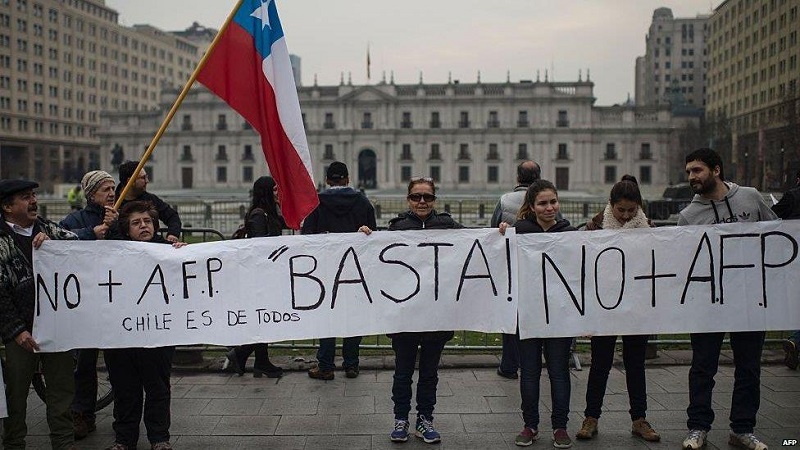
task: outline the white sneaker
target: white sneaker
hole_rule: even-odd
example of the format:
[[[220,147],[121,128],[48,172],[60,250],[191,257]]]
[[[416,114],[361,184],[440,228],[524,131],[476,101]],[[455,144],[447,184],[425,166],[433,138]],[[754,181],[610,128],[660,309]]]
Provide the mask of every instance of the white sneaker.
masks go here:
[[[706,443],[707,431],[698,429],[690,430],[686,437],[683,441],[682,445],[682,449],[687,450],[697,450],[705,447]]]
[[[767,450],[768,446],[762,442],[752,433],[747,433],[737,434],[731,431],[729,438],[729,445],[744,449],[755,450]]]

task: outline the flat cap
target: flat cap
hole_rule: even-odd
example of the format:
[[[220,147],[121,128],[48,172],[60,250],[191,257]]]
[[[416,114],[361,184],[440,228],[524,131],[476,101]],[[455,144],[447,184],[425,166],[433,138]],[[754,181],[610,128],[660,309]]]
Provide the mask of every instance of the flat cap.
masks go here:
[[[4,200],[13,195],[28,190],[38,188],[39,184],[33,181],[14,179],[7,179],[3,180],[0,180],[0,200]]]

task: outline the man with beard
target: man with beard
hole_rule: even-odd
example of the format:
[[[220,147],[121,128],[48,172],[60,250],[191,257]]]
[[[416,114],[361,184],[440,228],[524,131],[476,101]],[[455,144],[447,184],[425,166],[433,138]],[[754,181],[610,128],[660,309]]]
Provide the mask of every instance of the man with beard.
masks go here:
[[[73,449],[73,434],[70,407],[74,389],[73,378],[73,360],[71,352],[37,353],[39,346],[32,336],[35,299],[32,261],[33,251],[41,246],[44,241],[50,239],[76,239],[74,234],[38,216],[37,196],[34,190],[39,183],[25,180],[0,180],[0,335],[5,345],[6,362],[4,367],[8,412],[8,417],[3,420],[3,449],[25,449],[27,400],[32,377],[41,360],[47,388],[46,411],[52,449]]]
[[[690,153],[685,159],[687,178],[695,194],[691,204],[680,212],[678,225],[696,225],[773,220],[777,217],[756,189],[724,181],[723,163],[718,153],[708,148],[700,148]],[[765,335],[764,331],[730,332],[730,344],[734,354],[735,378],[731,404],[729,444],[743,449],[766,450],[767,446],[753,435],[760,399],[760,364]],[[707,434],[714,420],[714,412],[712,406],[712,393],[722,344],[725,332],[712,333],[692,333],[691,340],[693,354],[689,377],[689,389],[690,403],[687,409],[689,432],[682,445],[684,450],[695,450],[705,446]]]
[[[60,226],[75,233],[82,240],[101,240],[107,238],[115,226],[119,214],[113,207],[115,199],[115,183],[113,177],[107,172],[100,170],[94,170],[85,174],[82,179],[81,185],[88,203],[85,208],[71,213],[60,222]],[[79,349],[78,353],[77,362],[74,374],[75,380],[75,394],[72,406],[74,432],[75,440],[81,440],[96,429],[95,414],[98,384],[97,371],[98,349]]]

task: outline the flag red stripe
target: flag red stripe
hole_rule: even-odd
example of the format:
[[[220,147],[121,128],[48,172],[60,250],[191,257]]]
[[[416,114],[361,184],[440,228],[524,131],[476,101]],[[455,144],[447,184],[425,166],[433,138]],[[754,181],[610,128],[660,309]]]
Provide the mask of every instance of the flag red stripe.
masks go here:
[[[252,36],[235,23],[231,23],[224,33],[197,79],[227,103],[247,120],[260,135],[262,146],[271,174],[280,188],[281,211],[287,224],[294,229],[298,229],[303,218],[307,216],[319,203],[314,183],[300,157],[287,136],[280,121],[274,90],[262,72],[262,62],[254,46]]]

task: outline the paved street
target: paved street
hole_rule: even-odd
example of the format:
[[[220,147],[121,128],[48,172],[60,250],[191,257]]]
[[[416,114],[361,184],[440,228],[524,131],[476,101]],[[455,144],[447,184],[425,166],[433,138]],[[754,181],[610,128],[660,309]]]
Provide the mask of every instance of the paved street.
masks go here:
[[[338,370],[334,381],[311,380],[302,370],[290,371],[281,379],[254,379],[249,372],[242,378],[213,369],[203,371],[176,370],[173,376],[172,427],[173,443],[177,449],[419,449],[432,447],[413,438],[404,444],[392,444],[387,437],[393,425],[392,404],[390,397],[392,373],[386,366],[391,358],[374,357],[362,359],[363,370],[357,379],[347,379]],[[435,422],[444,439],[438,448],[463,449],[511,449],[516,434],[522,427],[518,382],[501,378],[495,373],[496,355],[446,355],[441,372]],[[624,376],[618,364],[612,371],[598,438],[589,442],[576,442],[574,448],[603,449],[678,448],[685,433],[688,366],[677,357],[669,363],[663,356],[657,362],[648,366],[648,419],[662,435],[662,443],[647,444],[631,436]],[[769,364],[763,368],[761,407],[756,431],[773,449],[780,448],[783,439],[800,439],[800,372],[790,370],[779,364]],[[727,449],[727,419],[733,382],[733,367],[723,364],[716,379],[715,400],[717,417],[708,448]],[[29,448],[49,448],[43,407],[32,393],[29,414]],[[572,395],[569,431],[573,437],[581,423],[588,366],[582,371],[572,371]],[[101,449],[113,442],[111,407],[98,413],[98,430],[77,446],[82,449]],[[543,439],[530,448],[551,448],[549,417],[549,387],[543,372],[543,398],[540,405]],[[299,370],[305,363],[292,361],[286,356],[275,361]],[[143,427],[139,448],[148,448]]]

